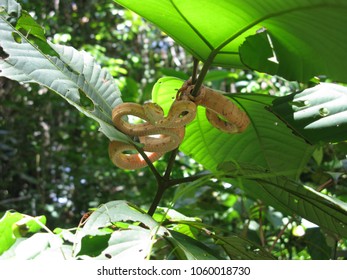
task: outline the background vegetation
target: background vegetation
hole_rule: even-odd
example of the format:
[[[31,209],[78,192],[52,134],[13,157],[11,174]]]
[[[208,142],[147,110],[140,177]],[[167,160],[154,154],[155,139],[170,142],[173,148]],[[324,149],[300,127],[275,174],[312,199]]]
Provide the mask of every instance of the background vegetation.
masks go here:
[[[113,200],[126,200],[146,210],[151,204],[156,186],[155,179],[148,168],[135,171],[121,170],[112,165],[107,152],[108,140],[98,129],[97,123],[74,109],[59,96],[35,84],[21,85],[5,78],[0,78],[0,174],[0,210],[3,214],[9,208],[32,216],[43,215],[47,217],[47,226],[52,229],[59,227],[68,228],[76,226],[88,209]],[[114,76],[122,94],[122,100],[141,103],[151,98],[152,86],[162,76],[173,76],[186,79],[193,66],[192,57],[164,33],[135,14],[108,0],[27,1],[22,0],[21,4],[46,31],[46,36],[55,43],[67,44],[77,49],[87,51]],[[228,183],[216,180],[208,180],[203,182],[199,188],[176,203],[175,209],[192,217],[197,216],[205,223],[220,229],[223,234],[234,234],[252,241],[280,259],[312,259],[347,258],[347,241],[296,216],[288,216],[247,195],[238,188],[231,188]],[[300,177],[302,183],[347,203],[347,141],[319,145]],[[257,93],[275,96],[283,96],[291,92],[307,88],[309,84],[290,82],[280,78],[248,70],[214,68],[206,78],[205,84],[228,92]],[[174,177],[185,177],[203,172],[205,168],[180,152],[173,170]],[[172,188],[165,193],[161,206],[169,206],[176,189]],[[164,170],[168,155],[157,163],[158,170]],[[207,242],[209,238],[194,230],[192,235]],[[153,252],[156,258],[167,257],[167,252]]]

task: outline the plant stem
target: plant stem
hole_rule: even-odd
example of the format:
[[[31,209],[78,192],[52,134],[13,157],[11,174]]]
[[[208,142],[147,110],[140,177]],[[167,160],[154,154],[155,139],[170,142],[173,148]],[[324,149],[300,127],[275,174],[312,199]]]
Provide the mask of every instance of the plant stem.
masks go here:
[[[172,151],[169,159],[167,167],[165,173],[163,177],[164,179],[169,180],[170,178],[171,173],[173,168],[176,156],[178,152],[178,148],[176,148],[176,149]]]
[[[193,57],[193,66],[192,81],[193,86],[196,82],[197,77],[198,69],[199,60],[197,58]]]
[[[161,200],[166,189],[165,184],[158,184],[157,191],[155,196],[149,209],[147,213],[148,215],[153,216],[154,213],[159,204],[160,200]]]
[[[271,252],[273,249],[274,251],[275,245],[276,245],[278,241],[284,233],[286,229],[289,225],[291,223],[294,221],[294,218],[291,218],[284,226],[276,237],[276,238],[273,243],[271,247],[270,247],[268,251]]]
[[[215,57],[218,54],[218,50],[215,50],[211,52],[208,58],[205,62],[203,66],[196,82],[193,90],[192,95],[196,97],[202,85],[204,79]]]

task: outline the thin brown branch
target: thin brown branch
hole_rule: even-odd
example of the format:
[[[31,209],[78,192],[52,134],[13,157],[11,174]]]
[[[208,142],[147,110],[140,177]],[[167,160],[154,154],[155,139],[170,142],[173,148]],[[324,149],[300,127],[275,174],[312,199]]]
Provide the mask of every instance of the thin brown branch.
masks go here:
[[[261,203],[259,206],[259,236],[261,241],[262,247],[265,247],[265,238],[264,234],[262,218],[263,210],[263,206]]]
[[[268,251],[271,252],[273,249],[274,251],[274,248],[278,241],[284,233],[287,228],[289,225],[289,224],[293,222],[294,218],[291,218],[284,226],[277,236],[276,235],[276,240],[275,238],[274,242]]]
[[[321,185],[317,187],[316,191],[320,192],[324,190],[326,188],[331,186],[332,184],[333,186],[334,181],[331,177],[330,179]]]

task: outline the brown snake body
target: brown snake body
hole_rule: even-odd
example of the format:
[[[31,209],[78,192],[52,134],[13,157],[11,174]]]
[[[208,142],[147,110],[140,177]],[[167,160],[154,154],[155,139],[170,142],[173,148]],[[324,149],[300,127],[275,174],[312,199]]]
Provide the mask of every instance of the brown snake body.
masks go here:
[[[122,103],[115,107],[112,112],[112,120],[116,128],[129,136],[137,137],[143,146],[143,150],[151,162],[156,161],[167,152],[177,148],[183,140],[185,132],[185,125],[189,123],[195,118],[196,112],[196,107],[199,105],[206,108],[206,116],[209,122],[215,127],[226,133],[239,133],[245,130],[249,124],[249,119],[246,113],[242,111],[229,99],[219,92],[209,88],[202,86],[196,98],[190,94],[194,87],[189,79],[177,93],[176,100],[172,103],[167,117],[165,117],[162,108],[158,105],[154,103],[147,103],[143,105],[135,103]],[[115,165],[124,169],[137,169],[146,166],[146,162],[133,145],[117,141],[111,141],[109,145],[109,155],[112,161]],[[132,124],[122,118],[129,115],[135,116],[145,121],[144,123]],[[136,153],[125,153],[131,151]]]
[[[162,112],[163,111],[158,110],[158,105],[151,103],[142,106],[136,103],[123,103],[114,108],[112,115],[112,121],[119,130],[128,135],[138,137],[143,146],[143,150],[151,161],[154,162],[167,152],[177,148],[182,141],[185,133],[184,122],[177,120],[169,114],[167,121]],[[111,141],[109,147],[109,155],[112,161],[115,165],[124,169],[137,169],[146,166],[147,164],[141,155],[137,153],[130,154],[124,152],[129,151],[137,151],[133,145],[117,141]],[[122,118],[128,115],[133,115],[145,121],[144,123],[134,124],[129,123]],[[167,127],[163,127],[152,124],[154,122],[166,123]],[[175,114],[176,118],[178,117],[177,109],[170,114]],[[187,109],[183,105],[181,113]],[[176,125],[178,121],[182,125],[180,126]],[[184,119],[185,121],[189,121],[189,119]],[[190,112],[187,114],[194,113],[195,112]]]
[[[189,99],[193,101],[197,105],[202,106],[206,108],[206,116],[208,120],[213,126],[226,133],[240,133],[244,131],[248,126],[250,122],[249,118],[245,112],[240,110],[232,101],[221,93],[210,88],[203,86],[201,88],[198,95],[195,97],[190,94],[194,90],[194,85],[191,85],[191,80],[188,80],[182,87],[179,92],[178,98]]]

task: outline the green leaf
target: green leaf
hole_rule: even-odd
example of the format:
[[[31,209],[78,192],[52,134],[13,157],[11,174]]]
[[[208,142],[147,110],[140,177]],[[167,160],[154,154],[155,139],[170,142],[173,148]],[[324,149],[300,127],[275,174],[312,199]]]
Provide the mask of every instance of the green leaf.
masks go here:
[[[170,231],[171,236],[167,236],[166,238],[169,242],[173,244],[175,249],[175,253],[178,254],[181,259],[194,260],[217,260],[221,258],[210,248],[201,242],[181,233],[174,231]]]
[[[168,233],[166,229],[160,225],[148,215],[133,205],[125,201],[111,201],[101,206],[90,215],[84,226],[78,233],[79,237],[76,247],[77,256],[83,259],[87,259],[94,256],[97,259],[135,259],[142,260],[150,255],[152,245],[156,240],[155,235],[162,236]],[[121,226],[114,230],[119,222],[123,222]],[[125,222],[129,226],[124,226]]]
[[[335,198],[327,196],[288,178],[284,176],[279,176],[274,173],[266,171],[264,168],[250,164],[237,164],[231,162],[220,164],[220,170],[226,173],[226,177],[235,178],[235,183],[242,181],[243,188],[249,196],[262,201],[267,204],[272,206],[281,211],[290,215],[296,214],[324,228],[334,232],[343,237],[347,237],[347,204]]]
[[[23,218],[23,215],[17,212],[6,211],[3,217],[1,218],[0,223],[0,255],[4,253],[7,250],[15,243],[16,239],[15,234],[14,236],[12,228],[15,223],[19,221]]]
[[[19,82],[32,83],[36,83],[46,87],[58,94],[88,117],[92,118],[100,124],[102,130],[110,140],[117,140],[127,142],[131,142],[130,138],[114,128],[112,122],[111,116],[112,110],[116,105],[122,102],[118,88],[112,76],[106,70],[101,68],[89,54],[83,51],[78,51],[73,48],[54,44],[47,42],[51,49],[54,51],[55,55],[51,56],[45,50],[41,49],[42,45],[36,45],[31,43],[29,39],[12,25],[10,15],[19,17],[19,22],[28,29],[30,29],[31,20],[29,26],[27,20],[20,21],[20,14],[11,12],[12,5],[8,6],[1,1],[0,6],[4,7],[6,12],[1,13],[0,18],[0,31],[1,49],[5,54],[0,60],[0,75]],[[43,35],[35,33],[41,40]],[[19,41],[14,38],[19,38]]]
[[[291,128],[294,132],[302,137],[307,141],[311,143],[317,143],[322,141],[327,142],[335,142],[342,141],[347,139],[347,88],[336,84],[323,83],[312,88],[307,89],[301,92],[278,98],[273,101],[273,105],[269,109],[274,113]]]
[[[318,228],[310,228],[305,231],[305,235],[303,236],[302,240],[307,246],[308,251],[310,254],[312,259],[315,260],[328,260],[331,258],[331,254],[332,248],[331,248],[327,245],[326,238],[323,234],[321,230]]]
[[[226,161],[247,162],[251,162],[273,172],[275,172],[295,178],[298,176],[308,160],[314,148],[309,145],[303,140],[293,134],[289,128],[265,108],[271,105],[275,98],[270,96],[250,94],[234,94],[229,96],[235,104],[245,110],[251,121],[251,125],[243,133],[234,135],[223,133],[214,127],[207,121],[204,108],[198,106],[198,111],[195,120],[186,127],[186,135],[180,149],[189,156],[193,158],[200,163],[207,169],[212,171],[216,171],[219,164]],[[152,99],[163,107],[164,111],[167,112],[177,91],[182,86],[183,80],[167,77],[159,80],[153,88]]]
[[[241,68],[245,67],[278,75],[290,80],[307,81],[314,76],[323,74],[340,81],[347,81],[345,71],[347,64],[347,57],[345,53],[347,46],[347,38],[346,34],[347,22],[346,12],[347,8],[347,2],[343,0],[304,0],[300,1],[292,0],[285,1],[264,0],[260,2],[237,0],[233,1],[225,0],[216,1],[204,0],[192,0],[188,1],[180,0],[116,0],[116,2],[132,10],[156,25],[197,58],[205,63],[228,67]]]
[[[232,236],[224,237],[216,235],[213,235],[213,237],[217,242],[217,244],[221,245],[230,258],[236,260],[272,260],[275,258],[271,254],[266,251],[255,244],[246,239],[244,239],[238,236]]]
[[[116,222],[122,222],[120,221],[129,222],[129,221],[136,222],[140,222],[147,226],[148,228],[153,229],[159,226],[150,216],[143,212],[141,212],[128,202],[121,200],[117,201],[111,201],[106,203],[102,205],[92,213],[86,222],[83,228],[86,229],[94,229],[106,227],[111,225]]]
[[[23,29],[27,32],[27,37],[30,33],[30,35],[34,36],[43,41],[46,42],[46,39],[44,29],[37,23],[35,21],[27,11],[22,11],[21,14],[20,18],[18,20],[16,25],[16,29],[18,30],[22,28]]]
[[[86,255],[91,257],[95,257],[100,255],[104,249],[108,248],[108,242],[110,238],[111,234],[109,233],[110,234],[92,235],[85,235],[81,240],[81,250],[78,252],[77,257],[83,255],[81,256]]]
[[[106,259],[110,258],[120,260],[140,261],[146,259],[150,255],[152,243],[156,240],[153,240],[153,234],[150,230],[142,228],[138,226],[130,226],[130,230],[117,231],[113,232],[110,239],[108,243],[108,247],[104,250],[98,259]]]
[[[35,233],[42,229],[43,225],[45,225],[46,221],[46,217],[44,216],[33,217],[25,215],[22,219],[14,224],[12,228],[14,233],[17,237],[25,236],[28,233]]]

